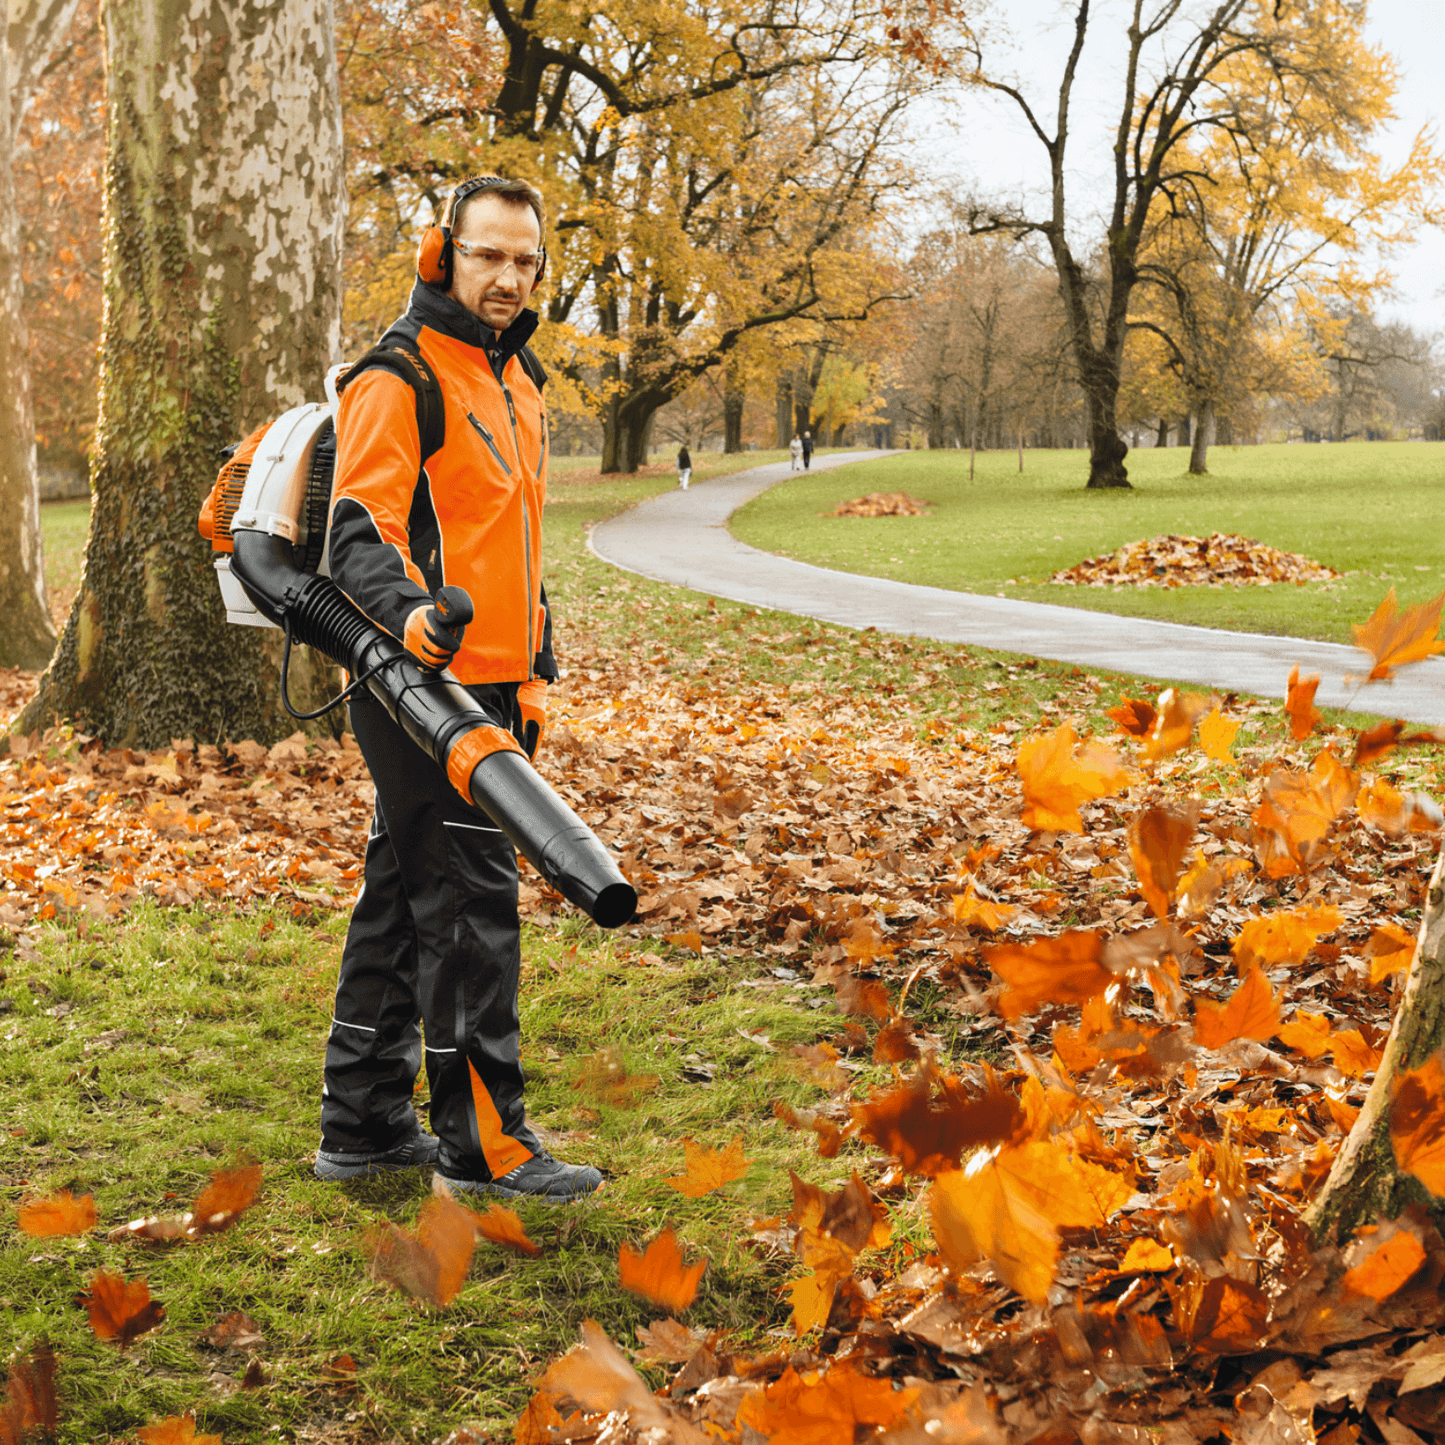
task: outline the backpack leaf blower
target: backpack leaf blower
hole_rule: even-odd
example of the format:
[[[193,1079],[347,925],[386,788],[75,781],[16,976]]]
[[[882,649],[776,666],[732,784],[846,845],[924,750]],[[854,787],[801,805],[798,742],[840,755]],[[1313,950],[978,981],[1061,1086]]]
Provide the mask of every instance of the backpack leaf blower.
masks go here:
[[[340,366],[327,377],[327,404],[312,403],[293,408],[242,442],[223,468],[201,514],[200,529],[212,542],[218,579],[231,623],[279,627],[286,632],[288,657],[292,639],[313,646],[349,672],[353,681],[344,696],[363,684],[418,747],[441,767],[462,797],[488,817],[550,885],[604,928],[615,928],[632,919],[638,897],[601,842],[533,768],[510,734],[497,727],[450,672],[426,670],[399,640],[369,620],[327,575],[327,536],[335,458],[334,419]],[[393,352],[412,364],[421,358]],[[414,381],[420,409],[424,393]],[[388,357],[389,369],[402,370]]]

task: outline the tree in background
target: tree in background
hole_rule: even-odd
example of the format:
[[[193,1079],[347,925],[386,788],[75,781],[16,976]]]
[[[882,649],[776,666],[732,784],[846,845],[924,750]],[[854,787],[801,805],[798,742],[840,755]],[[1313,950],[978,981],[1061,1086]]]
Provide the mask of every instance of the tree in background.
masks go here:
[[[1245,49],[1223,68],[1221,82],[1237,112],[1235,125],[1206,131],[1198,143],[1178,147],[1183,182],[1165,190],[1166,203],[1146,233],[1138,268],[1145,314],[1131,317],[1131,326],[1151,328],[1164,341],[1195,420],[1190,472],[1204,473],[1217,413],[1239,407],[1261,391],[1309,396],[1323,381],[1310,360],[1306,314],[1345,310],[1366,313],[1392,279],[1380,264],[1429,217],[1432,194],[1445,173],[1426,133],[1418,135],[1404,164],[1388,169],[1368,145],[1388,118],[1398,76],[1392,59],[1363,42],[1363,8],[1346,8],[1336,17],[1335,42],[1351,62],[1329,78],[1276,69],[1261,52]]]
[[[1047,161],[1048,199],[1040,213],[1021,206],[977,206],[971,219],[975,230],[1042,235],[1052,255],[1089,419],[1090,487],[1127,486],[1126,447],[1119,435],[1117,409],[1131,301],[1140,277],[1141,254],[1158,206],[1184,209],[1184,196],[1212,179],[1198,174],[1199,159],[1213,143],[1245,151],[1269,145],[1273,137],[1248,95],[1255,76],[1268,72],[1290,96],[1309,95],[1318,121],[1330,115],[1347,127],[1354,95],[1348,79],[1355,67],[1370,62],[1359,37],[1362,7],[1353,0],[1328,0],[1307,6],[1279,5],[1272,0],[1219,0],[1202,13],[1187,9],[1181,0],[1165,0],[1146,17],[1144,0],[1134,0],[1129,8],[1101,256],[1104,274],[1096,308],[1088,271],[1070,232],[1079,219],[1066,187],[1072,97],[1091,23],[1090,0],[1077,0],[1072,44],[1053,94],[1051,124],[1018,82],[998,76],[985,60],[983,39],[968,38],[969,81],[1008,97],[1019,108],[1042,147]]]
[[[319,394],[326,368],[339,354],[341,243],[345,198],[331,0],[246,0],[194,9],[184,0],[128,0],[104,8],[108,76],[105,289],[100,409],[92,471],[94,499],[83,581],[50,668],[18,726],[27,731],[60,716],[116,745],[151,746],[176,736],[272,738],[293,728],[277,701],[276,635],[226,625],[208,553],[195,534],[196,514],[219,464],[219,449],[287,407]]]
[[[16,166],[24,122],[42,75],[70,28],[80,0],[6,0],[6,28],[0,48],[0,250],[0,618],[0,664],[33,668],[43,666],[52,653],[56,637],[46,601],[40,529],[30,352],[24,301],[23,235],[16,186]]]

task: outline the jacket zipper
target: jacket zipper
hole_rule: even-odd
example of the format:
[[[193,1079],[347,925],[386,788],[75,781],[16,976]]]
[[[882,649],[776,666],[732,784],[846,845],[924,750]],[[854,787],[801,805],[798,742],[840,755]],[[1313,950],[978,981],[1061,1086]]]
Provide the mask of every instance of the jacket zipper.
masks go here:
[[[507,476],[512,476],[512,470],[500,452],[492,436],[470,411],[467,414],[468,419],[504,470]]]
[[[523,527],[524,556],[526,591],[526,622],[528,649],[527,660],[527,681],[533,680],[534,675],[533,666],[537,649],[533,644],[533,631],[535,624],[531,563],[530,526],[524,482],[520,491]],[[512,395],[505,381],[499,379],[509,416],[518,470],[525,477],[525,470],[522,463],[515,410]]]

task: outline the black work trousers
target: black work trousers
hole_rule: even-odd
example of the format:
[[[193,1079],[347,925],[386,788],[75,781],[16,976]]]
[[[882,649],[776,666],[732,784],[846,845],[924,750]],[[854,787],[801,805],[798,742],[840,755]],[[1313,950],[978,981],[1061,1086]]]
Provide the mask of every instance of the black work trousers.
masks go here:
[[[363,889],[353,911],[342,959],[326,1059],[322,1109],[322,1151],[371,1155],[403,1144],[416,1130],[412,1089],[424,1056],[430,1090],[430,1120],[440,1146],[438,1169],[447,1177],[484,1180],[505,1175],[541,1148],[525,1123],[518,1009],[520,954],[516,853],[500,830],[458,796],[441,769],[410,740],[374,698],[363,690],[349,703],[352,726],[376,787],[376,811],[366,853]],[[496,724],[519,735],[522,726],[513,683],[467,689]]]

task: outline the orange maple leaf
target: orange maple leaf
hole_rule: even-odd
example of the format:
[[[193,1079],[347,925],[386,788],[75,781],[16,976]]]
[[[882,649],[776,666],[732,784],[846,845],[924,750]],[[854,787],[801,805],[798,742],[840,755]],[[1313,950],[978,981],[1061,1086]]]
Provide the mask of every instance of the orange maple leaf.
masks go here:
[[[665,1183],[688,1198],[700,1198],[743,1176],[753,1163],[743,1156],[742,1135],[737,1135],[724,1150],[714,1151],[703,1148],[689,1138],[684,1139],[685,1166],[683,1175],[664,1179]]]
[[[1297,664],[1290,674],[1284,710],[1290,721],[1291,735],[1294,740],[1301,741],[1309,736],[1323,716],[1314,705],[1314,698],[1321,677],[1316,673],[1301,680]]]
[[[95,1226],[98,1217],[93,1195],[74,1197],[69,1190],[63,1190],[52,1196],[24,1203],[19,1207],[17,1223],[23,1233],[36,1237],[52,1237],[82,1234]]]
[[[1445,643],[1437,640],[1445,592],[1428,602],[1412,605],[1401,615],[1397,614],[1396,592],[1393,586],[1367,623],[1352,626],[1356,645],[1371,655],[1373,666],[1367,680],[1382,680],[1391,677],[1396,668],[1428,657],[1445,649]]]
[[[1383,1050],[1368,1043],[1359,1029],[1335,1031],[1332,1035],[1330,1045],[1335,1065],[1350,1077],[1359,1077],[1377,1069],[1383,1055]]]
[[[963,1149],[1001,1143],[1021,1134],[1026,1124],[1018,1098],[994,1086],[981,1097],[972,1093],[957,1076],[923,1073],[904,1086],[876,1094],[867,1102],[853,1105],[852,1115],[857,1135],[892,1157],[909,1173],[933,1175],[959,1167]]]
[[[1041,1306],[1046,1300],[1054,1275],[1059,1245],[1058,1231],[1019,1187],[1017,1175],[993,1168],[984,1155],[982,1167],[945,1172],[936,1178],[930,1195],[932,1227],[941,1257],[952,1271],[961,1273],[980,1261],[989,1260],[1004,1282],[1026,1299]]]
[[[1320,754],[1308,774],[1278,767],[1272,771],[1264,786],[1264,800],[1252,815],[1255,849],[1266,875],[1274,879],[1295,871],[1308,872],[1323,851],[1324,841],[1334,821],[1348,804],[1355,782],[1354,775],[1327,749]]]
[[[255,1201],[262,1180],[262,1171],[259,1163],[216,1170],[196,1198],[190,1210],[191,1218],[187,1232],[193,1237],[221,1232],[230,1228]]]
[[[1132,1241],[1119,1267],[1119,1273],[1166,1271],[1173,1268],[1175,1263],[1173,1254],[1169,1247],[1152,1238],[1140,1237]]]
[[[541,1247],[531,1240],[526,1233],[525,1228],[516,1212],[499,1204],[492,1204],[485,1213],[473,1212],[475,1234],[489,1241],[522,1254],[535,1257],[542,1253]]]
[[[757,1393],[746,1396],[737,1411],[737,1425],[749,1427],[773,1445],[823,1445],[824,1441],[851,1440],[861,1435],[866,1438],[895,1423],[919,1395],[917,1388],[895,1389],[892,1379],[864,1375],[846,1364],[834,1364],[824,1372],[810,1371],[800,1375],[791,1365],[777,1381]]]
[[[1407,1229],[1400,1229],[1392,1223],[1376,1227],[1356,1240],[1351,1252],[1352,1264],[1341,1281],[1344,1291],[1381,1301],[1398,1292],[1425,1262],[1426,1252],[1420,1240]]]
[[[641,1096],[654,1090],[660,1081],[657,1074],[629,1075],[622,1059],[612,1049],[604,1049],[582,1061],[573,1080],[573,1087],[591,1096],[595,1102],[613,1107],[624,1108],[635,1107]]]
[[[1046,1003],[1067,1004],[1086,1002],[1119,981],[1103,961],[1105,934],[1097,930],[1071,930],[1052,938],[1042,938],[1026,944],[987,945],[983,950],[985,960],[1006,985],[997,1002],[998,1011],[1005,1019],[1014,1019]]]
[[[1145,899],[1158,918],[1166,919],[1187,848],[1197,826],[1197,809],[1175,810],[1154,807],[1146,809],[1135,817],[1129,828],[1129,850]]]
[[[619,1271],[622,1288],[645,1298],[675,1313],[686,1310],[695,1298],[699,1282],[706,1267],[706,1260],[689,1267],[685,1264],[673,1230],[669,1225],[641,1254],[625,1242],[619,1250]]]
[[[842,1130],[837,1123],[813,1111],[795,1109],[783,1101],[775,1101],[774,1114],[785,1127],[801,1131],[811,1130],[818,1136],[818,1151],[820,1156],[826,1158],[836,1157],[843,1141]]]
[[[1194,1041],[1203,1048],[1216,1049],[1237,1038],[1267,1039],[1273,1037],[1280,1027],[1279,1001],[1262,972],[1254,967],[1223,1006],[1214,1006],[1200,1000],[1195,1006]]]
[[[89,1293],[79,1298],[87,1311],[93,1332],[100,1340],[116,1338],[122,1351],[136,1338],[159,1325],[165,1316],[164,1306],[152,1299],[145,1278],[127,1282],[120,1274],[99,1270],[92,1276]]]
[[[223,1436],[212,1434],[196,1434],[194,1414],[188,1413],[181,1416],[170,1416],[138,1429],[137,1433],[144,1445],[223,1445]]]
[[[434,1193],[422,1207],[414,1234],[390,1222],[368,1231],[363,1240],[373,1276],[440,1309],[450,1304],[460,1290],[469,1271],[475,1242],[477,1216],[449,1197]]]
[[[1404,793],[1382,779],[1376,779],[1360,789],[1355,801],[1361,819],[1369,825],[1391,834],[1436,831],[1445,826],[1445,815],[1432,800],[1417,792]]]
[[[1445,1197],[1445,1068],[1438,1053],[1419,1069],[1402,1073],[1397,1083],[1390,1113],[1390,1135],[1397,1163],[1401,1169],[1415,1177],[1436,1197]]]
[[[1298,964],[1304,959],[1320,936],[1335,931],[1343,924],[1343,915],[1334,906],[1316,904],[1300,909],[1278,912],[1247,920],[1231,947],[1241,977],[1252,965],[1269,966],[1280,963]]]
[[[0,1441],[5,1445],[17,1445],[26,1434],[37,1429],[49,1436],[55,1432],[58,1422],[58,1406],[55,1387],[56,1357],[49,1343],[43,1341],[29,1352],[14,1359],[10,1365],[4,1406],[0,1408]]]
[[[1240,720],[1225,717],[1217,706],[1199,723],[1198,734],[1199,744],[1205,755],[1218,762],[1232,764],[1236,762],[1232,750],[1234,742],[1242,724]]]
[[[1188,744],[1195,722],[1213,706],[1213,700],[1197,693],[1183,693],[1171,688],[1164,691],[1159,697],[1157,717],[1143,747],[1144,756],[1151,761],[1159,761],[1178,752]]]
[[[847,973],[834,981],[839,1006],[845,1014],[869,1017],[881,1021],[891,1017],[893,1010],[886,986],[876,979],[861,979]]]
[[[1333,1033],[1332,1025],[1325,1015],[1300,1012],[1278,1029],[1276,1035],[1286,1047],[1309,1058],[1320,1057],[1329,1050]]]
[[[970,881],[966,893],[953,895],[951,906],[952,921],[961,927],[975,926],[991,933],[995,932],[1018,910],[1015,906],[999,903],[979,896],[974,882]]]
[[[1156,711],[1153,705],[1146,700],[1125,698],[1119,705],[1107,711],[1107,715],[1115,721],[1120,731],[1130,736],[1141,738],[1147,736],[1155,721]]]
[[[1046,736],[1020,744],[1016,761],[1026,801],[1021,820],[1034,831],[1084,831],[1078,809],[1083,802],[1117,793],[1128,784],[1128,773],[1116,755],[1099,743],[1087,743],[1076,756],[1074,750],[1079,738],[1067,723]]]
[[[1370,983],[1376,986],[1395,973],[1406,971],[1412,964],[1416,947],[1416,937],[1389,923],[1375,929],[1365,951],[1371,959]]]
[[[557,1438],[552,1432],[553,1428],[564,1425],[564,1418],[557,1410],[549,1393],[540,1391],[532,1396],[514,1427],[514,1445],[552,1445]]]

